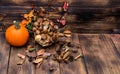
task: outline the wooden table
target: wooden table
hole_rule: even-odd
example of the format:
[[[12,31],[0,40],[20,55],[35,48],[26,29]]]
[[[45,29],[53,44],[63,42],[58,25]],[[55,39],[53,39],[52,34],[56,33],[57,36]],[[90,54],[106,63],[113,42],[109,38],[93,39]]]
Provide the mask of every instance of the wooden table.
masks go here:
[[[120,35],[118,34],[77,34],[73,34],[72,39],[72,41],[80,44],[79,47],[80,45],[79,54],[80,52],[83,56],[83,58],[79,58],[79,59],[73,62],[71,62],[67,64],[63,63],[59,63],[55,61],[47,60],[46,59],[40,67],[41,68],[36,68],[31,62],[27,61],[22,65],[18,65],[16,64],[18,60],[17,53],[23,53],[27,45],[26,45],[23,47],[14,47],[9,45],[6,41],[4,36],[4,32],[0,32],[0,74],[120,74]],[[48,69],[47,65],[54,66],[57,68],[53,71],[51,73]],[[54,50],[56,48],[51,48],[53,47],[49,48]],[[29,40],[28,44],[33,42],[31,42]],[[35,46],[38,47],[40,46]]]

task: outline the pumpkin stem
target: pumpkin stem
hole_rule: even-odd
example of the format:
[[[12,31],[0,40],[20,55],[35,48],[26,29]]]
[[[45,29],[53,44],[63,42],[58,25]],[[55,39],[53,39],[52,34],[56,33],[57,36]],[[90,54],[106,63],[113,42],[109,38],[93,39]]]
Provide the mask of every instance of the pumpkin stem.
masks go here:
[[[20,28],[19,22],[13,21],[14,25],[15,23],[15,28],[17,29],[21,29]]]

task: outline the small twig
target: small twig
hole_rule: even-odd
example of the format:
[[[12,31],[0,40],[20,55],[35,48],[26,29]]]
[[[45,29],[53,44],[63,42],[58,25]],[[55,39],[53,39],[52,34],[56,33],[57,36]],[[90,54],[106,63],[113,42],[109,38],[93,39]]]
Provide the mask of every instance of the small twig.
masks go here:
[[[76,60],[81,57],[82,57],[82,54],[77,55],[74,59],[75,60]]]

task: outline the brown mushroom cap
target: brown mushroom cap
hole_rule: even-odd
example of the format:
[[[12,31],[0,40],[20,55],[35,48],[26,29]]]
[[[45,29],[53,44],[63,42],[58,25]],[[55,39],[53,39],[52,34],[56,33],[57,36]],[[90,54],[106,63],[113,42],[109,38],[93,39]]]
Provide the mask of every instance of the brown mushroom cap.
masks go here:
[[[38,22],[34,22],[34,26],[38,26],[40,24]]]
[[[71,31],[69,30],[65,30],[63,33],[66,35],[64,36],[71,37]]]
[[[62,33],[67,34],[71,34],[71,31],[70,30],[66,30]]]
[[[45,34],[41,34],[41,39],[45,40],[46,38],[47,40],[47,35]]]

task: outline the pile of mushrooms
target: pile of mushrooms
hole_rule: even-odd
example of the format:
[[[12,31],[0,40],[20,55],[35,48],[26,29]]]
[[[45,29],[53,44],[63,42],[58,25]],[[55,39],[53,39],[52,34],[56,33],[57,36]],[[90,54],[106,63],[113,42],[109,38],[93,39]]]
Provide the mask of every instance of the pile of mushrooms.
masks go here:
[[[54,25],[53,21],[50,20],[46,18],[38,18],[36,22],[34,22],[34,26],[32,30],[33,30],[34,34],[35,41],[41,45],[41,46],[46,47],[44,46],[49,46],[56,41],[59,36],[63,36],[64,34],[58,32],[58,26],[56,25]]]

